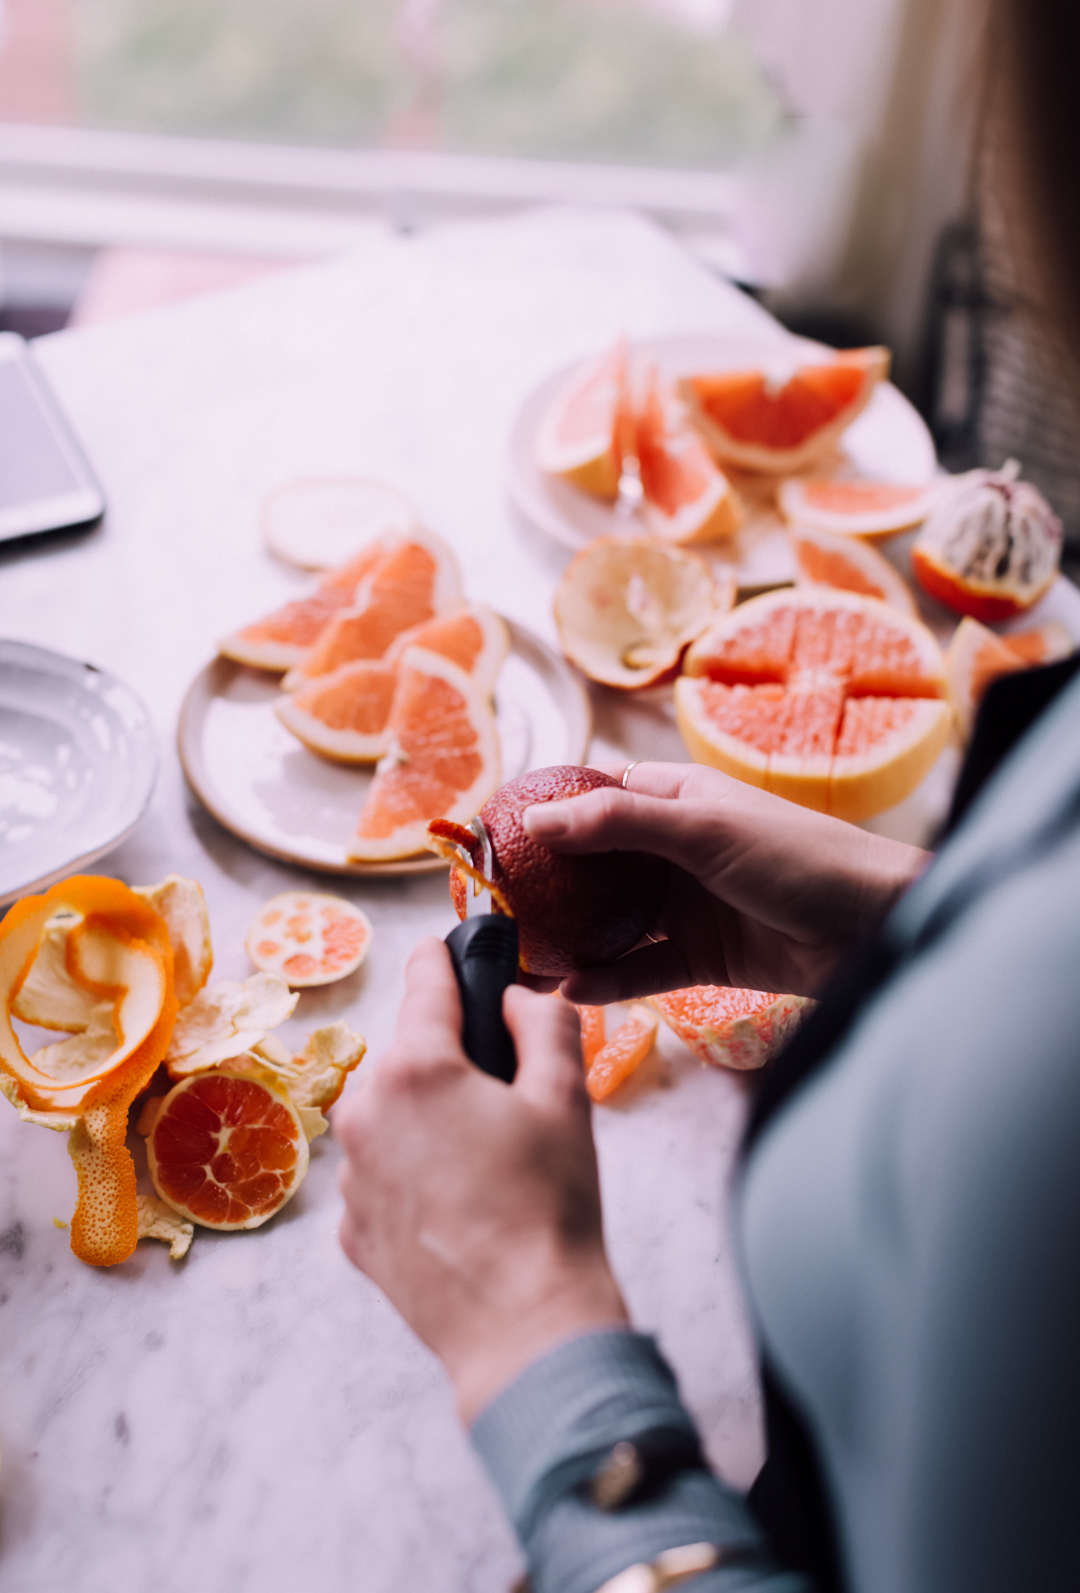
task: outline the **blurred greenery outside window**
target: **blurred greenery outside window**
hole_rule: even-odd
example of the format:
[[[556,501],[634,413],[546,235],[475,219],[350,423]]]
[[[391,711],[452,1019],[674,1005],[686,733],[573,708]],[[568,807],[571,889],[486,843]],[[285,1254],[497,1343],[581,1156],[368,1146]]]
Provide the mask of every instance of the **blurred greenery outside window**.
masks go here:
[[[73,121],[88,127],[351,147],[428,149],[452,153],[675,166],[716,170],[768,152],[784,135],[785,108],[747,41],[729,22],[730,0],[66,0],[71,29]]]

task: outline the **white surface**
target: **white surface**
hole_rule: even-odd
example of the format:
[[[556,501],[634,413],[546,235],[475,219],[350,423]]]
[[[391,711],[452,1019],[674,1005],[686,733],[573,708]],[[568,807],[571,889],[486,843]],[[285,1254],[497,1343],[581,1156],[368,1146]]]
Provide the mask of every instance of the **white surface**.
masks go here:
[[[132,831],[150,800],[158,762],[147,712],[133,691],[106,673],[51,651],[17,642],[0,641],[0,907],[92,864]]]
[[[145,697],[157,729],[163,765],[148,817],[102,867],[138,884],[177,870],[203,882],[213,919],[218,978],[248,974],[242,939],[265,898],[318,880],[262,858],[218,826],[184,790],[173,745],[180,699],[220,636],[304,586],[262,548],[256,511],[270,487],[303,473],[369,473],[398,485],[459,552],[467,591],[554,641],[549,605],[564,555],[511,519],[503,494],[506,439],[523,398],[548,371],[625,332],[639,338],[690,332],[758,336],[771,325],[763,310],[698,269],[658,232],[634,219],[558,213],[374,244],[349,262],[295,273],[129,321],[57,335],[38,349],[106,491],[111,509],[100,533],[0,561],[0,632],[62,649],[111,669]],[[123,1267],[97,1274],[74,1260],[52,1218],[71,1218],[75,1178],[61,1137],[26,1125],[0,1102],[0,1510],[0,1586],[15,1593],[111,1593],[114,1588],[250,1593],[313,1587],[325,1593],[504,1593],[519,1568],[514,1543],[455,1419],[443,1375],[372,1286],[349,1268],[337,1246],[336,1145],[318,1140],[306,1184],[281,1216],[251,1235],[199,1235],[182,1265],[147,1241]],[[740,1081],[699,1067],[675,1041],[664,1039],[675,1086],[596,1113],[611,1253],[638,1323],[658,1333],[722,1470],[746,1483],[760,1455],[752,1363],[723,1220],[724,1188],[744,1111]],[[342,885],[372,918],[376,936],[365,967],[340,984],[302,993],[290,1034],[344,1016],[380,1051],[391,1033],[407,954],[422,932],[446,933],[454,922],[443,876]],[[671,742],[662,707],[593,694],[604,745],[661,755]]]
[[[614,507],[541,470],[535,458],[535,439],[545,413],[574,372],[573,364],[551,372],[526,398],[515,420],[509,448],[508,479],[512,502],[531,525],[568,548],[579,551],[597,536],[646,530],[638,519],[620,520]],[[922,484],[932,478],[937,467],[933,443],[924,421],[898,390],[888,383],[878,386],[868,406],[845,433],[835,471],[908,485]],[[822,345],[792,336],[774,322],[768,336],[718,338],[704,335],[647,340],[640,350],[669,379],[704,371],[770,368],[783,381],[801,364],[822,358]],[[795,580],[796,569],[782,518],[771,498],[761,502],[747,499],[747,520],[734,536],[694,547],[719,573],[732,574],[742,590],[757,590]]]

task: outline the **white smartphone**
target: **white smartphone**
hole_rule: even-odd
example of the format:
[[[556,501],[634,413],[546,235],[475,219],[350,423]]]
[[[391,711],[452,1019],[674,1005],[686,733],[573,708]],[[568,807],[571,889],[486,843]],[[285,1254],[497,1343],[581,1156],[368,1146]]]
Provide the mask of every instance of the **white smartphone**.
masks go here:
[[[0,333],[0,546],[13,539],[54,531],[87,529],[101,518],[105,508],[104,497],[81,450],[25,340],[13,332]]]

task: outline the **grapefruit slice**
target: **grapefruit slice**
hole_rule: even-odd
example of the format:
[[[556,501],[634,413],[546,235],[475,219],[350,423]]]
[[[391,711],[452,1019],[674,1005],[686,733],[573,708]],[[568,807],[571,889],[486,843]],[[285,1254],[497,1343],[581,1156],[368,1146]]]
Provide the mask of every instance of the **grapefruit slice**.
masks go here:
[[[604,1044],[606,1035],[605,1012],[604,1007],[577,1006],[580,1026],[583,1063],[587,1072]]]
[[[281,485],[268,495],[262,504],[261,523],[265,543],[276,556],[301,568],[312,570],[329,570],[352,558],[375,538],[388,535],[404,537],[416,527],[416,517],[408,501],[390,485],[363,477],[333,477],[325,478],[301,478]]]
[[[280,672],[299,664],[327,623],[336,613],[352,604],[358,587],[394,544],[394,539],[379,540],[370,544],[344,565],[326,575],[312,595],[291,602],[219,642],[221,654],[249,667]]]
[[[505,621],[491,609],[482,605],[471,605],[421,623],[397,637],[386,654],[387,663],[396,663],[408,646],[417,646],[448,658],[467,672],[482,691],[491,696],[509,649],[509,634]]]
[[[691,757],[788,799],[856,822],[901,801],[923,779],[947,740],[952,716],[945,701],[944,665],[938,645],[925,626],[870,597],[820,586],[781,590],[747,601],[713,624],[687,651],[684,674],[675,685],[676,716]]]
[[[803,997],[727,987],[699,986],[665,993],[648,998],[650,1004],[699,1060],[710,1065],[745,1071],[760,1068],[773,1059],[813,1002]]]
[[[440,540],[427,533],[415,533],[386,552],[372,568],[355,594],[355,603],[331,616],[300,663],[290,670],[282,685],[291,691],[312,680],[331,674],[343,665],[359,660],[380,660],[400,633],[439,614],[462,606],[464,601],[455,556]]]
[[[877,598],[902,613],[915,617],[917,612],[913,596],[907,584],[889,561],[874,548],[858,539],[797,525],[790,530],[789,537],[798,567],[801,582],[825,585]]]
[[[645,400],[636,424],[636,446],[643,495],[642,514],[649,531],[672,543],[706,542],[731,535],[744,520],[744,512],[737,494],[725,475],[718,468],[673,391],[662,384],[654,369],[648,379]]]
[[[621,465],[621,456],[616,437],[617,418],[623,398],[627,356],[623,340],[575,371],[541,420],[535,442],[535,457],[540,468],[548,474],[559,476],[591,495],[611,500],[617,496]]]
[[[586,1088],[591,1099],[598,1104],[605,1101],[631,1077],[653,1048],[658,1027],[658,1015],[643,1003],[636,1003],[630,1007],[629,1015],[610,1040],[606,1040],[595,1050],[586,1066]],[[603,1035],[603,1008],[593,1010],[601,1013],[600,1035]]]
[[[424,649],[409,647],[402,656],[389,722],[391,736],[390,749],[378,766],[347,855],[351,861],[385,861],[421,854],[427,850],[427,826],[432,820],[441,819],[467,825],[500,783],[500,761],[498,735],[493,714],[485,695],[458,665]]]
[[[796,477],[781,484],[778,494],[779,507],[787,520],[796,527],[828,533],[874,538],[885,538],[922,523],[935,505],[941,489],[940,481],[917,486],[904,486],[874,481]]]
[[[308,1168],[309,1151],[301,1120],[285,1088],[253,1061],[221,1067],[183,1079],[164,1098],[146,1143],[150,1173],[157,1194],[175,1211],[196,1224],[224,1231],[257,1228],[271,1218],[295,1193]]]
[[[911,550],[912,571],[926,592],[956,612],[987,623],[1009,618],[1033,606],[1046,593],[1058,574],[1062,545],[1062,526],[1041,493],[1033,485],[1019,480],[1019,464],[1011,459],[1001,471],[975,470],[956,478],[919,534]]]
[[[624,689],[638,689],[671,678],[687,645],[703,630],[716,613],[731,609],[736,594],[732,579],[716,584],[706,566],[696,555],[642,536],[598,539],[576,556],[563,575],[555,597],[554,615],[563,652],[589,679]]]
[[[774,474],[790,474],[807,468],[830,448],[868,403],[876,386],[888,374],[890,355],[886,348],[873,347],[832,354],[831,358],[775,373],[761,369],[689,375],[680,384],[695,421],[717,459],[748,470]]]
[[[979,703],[991,682],[1003,675],[1068,656],[1073,650],[1072,640],[1065,628],[1057,622],[1050,622],[1036,629],[1000,637],[971,617],[963,618],[954,635],[947,654],[948,690],[964,738],[970,737]]]
[[[244,945],[251,960],[260,971],[285,981],[293,989],[327,984],[349,975],[362,963],[370,947],[373,934],[371,923],[360,908],[340,897],[322,893],[286,892],[269,899],[253,920]]]

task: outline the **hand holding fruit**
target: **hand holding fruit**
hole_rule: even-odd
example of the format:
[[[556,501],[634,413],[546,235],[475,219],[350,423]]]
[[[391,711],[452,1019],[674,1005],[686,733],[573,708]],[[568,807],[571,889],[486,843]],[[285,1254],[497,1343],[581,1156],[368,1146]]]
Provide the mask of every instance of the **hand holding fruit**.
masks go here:
[[[524,1366],[565,1337],[590,1328],[625,1324],[627,1316],[604,1252],[597,1171],[583,1078],[577,1016],[572,1007],[514,986],[506,992],[505,1015],[518,1052],[518,1074],[510,1087],[485,1075],[468,1062],[461,1045],[461,1009],[449,954],[442,942],[429,937],[413,952],[394,1041],[363,1087],[334,1112],[334,1130],[346,1153],[340,1182],[346,1205],[340,1240],[350,1260],[382,1289],[417,1334],[444,1363],[455,1385],[460,1410],[466,1422]]]
[[[633,767],[625,790],[609,788],[527,809],[522,820],[531,838],[557,851],[580,854],[623,849],[653,853],[675,864],[656,932],[666,937],[605,966],[570,975],[562,987],[569,1001],[598,1005],[697,984],[717,984],[816,995],[844,954],[876,931],[892,904],[928,863],[927,853],[789,802],[715,771],[697,765],[642,763]]]

